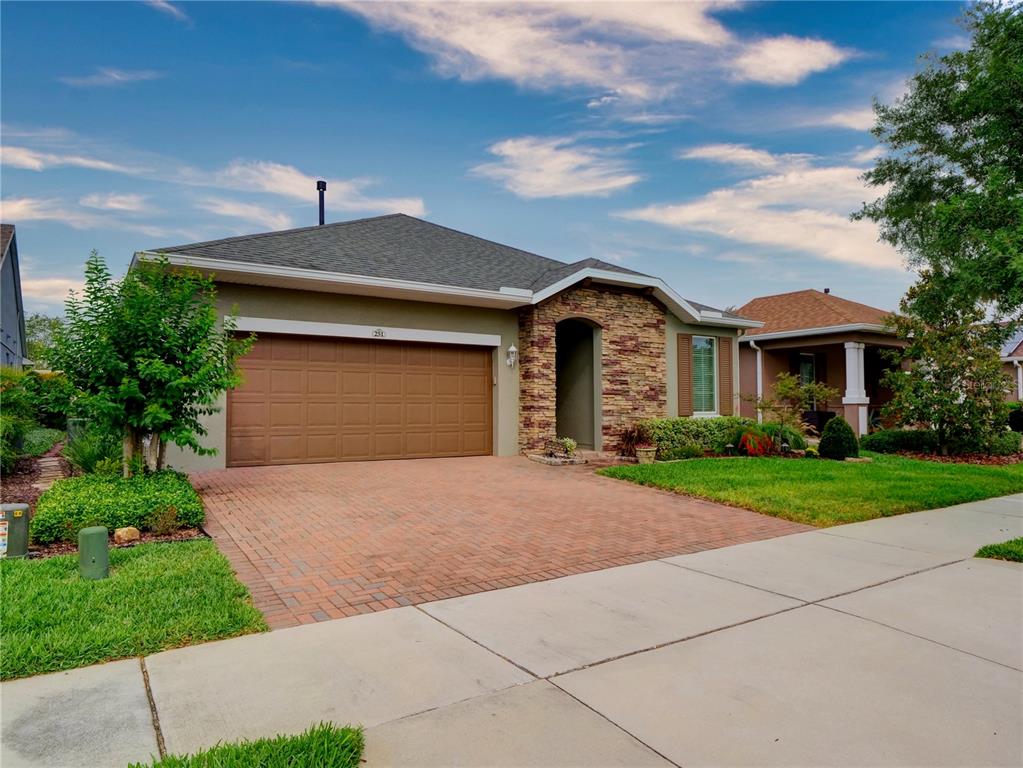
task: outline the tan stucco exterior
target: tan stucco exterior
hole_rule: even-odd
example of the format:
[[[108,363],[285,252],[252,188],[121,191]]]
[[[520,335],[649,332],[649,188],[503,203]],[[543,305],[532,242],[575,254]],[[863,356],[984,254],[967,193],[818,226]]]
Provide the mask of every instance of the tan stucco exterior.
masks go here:
[[[227,315],[235,308],[239,317],[271,318],[284,320],[491,334],[499,335],[502,343],[494,351],[494,452],[498,455],[515,455],[518,450],[518,370],[505,364],[507,347],[518,343],[518,316],[514,311],[282,289],[226,283],[217,285],[219,313]],[[168,461],[172,466],[190,472],[224,467],[226,446],[226,396],[220,400],[220,412],[206,418],[205,423],[210,434],[202,441],[203,445],[218,450],[215,456],[201,456],[169,446]]]
[[[722,337],[733,339],[733,361],[739,353],[735,340],[738,335],[737,331],[729,328],[690,324],[684,322],[669,312],[666,319],[667,406],[667,416],[672,417],[678,416],[678,366],[677,353],[678,347],[677,338],[678,334],[685,334]],[[733,413],[739,414],[738,396],[741,377],[740,366],[734,363],[732,370]]]
[[[552,344],[556,321],[573,316],[593,321],[596,314],[592,368],[581,366],[594,381],[593,408],[594,439],[605,451],[616,448],[615,434],[625,425],[641,418],[678,415],[677,335],[681,333],[736,338],[735,329],[684,323],[660,305],[633,291],[575,288],[541,306],[540,314],[547,317]],[[235,311],[240,318],[349,325],[491,335],[501,340],[493,349],[493,452],[506,457],[537,445],[522,443],[521,405],[523,394],[523,369],[529,370],[531,336],[522,332],[523,309],[507,310],[218,282],[218,312],[223,316]],[[169,446],[168,459],[170,465],[189,472],[223,468],[226,462],[227,425],[226,396],[220,399],[220,411],[204,419],[209,434],[200,442],[218,452],[213,456],[201,456]],[[513,367],[506,365],[507,349],[514,344],[519,348],[519,364]],[[733,365],[734,412],[738,412],[739,365]],[[555,409],[552,383],[547,427],[553,430]],[[553,381],[553,344],[549,366],[540,366]]]

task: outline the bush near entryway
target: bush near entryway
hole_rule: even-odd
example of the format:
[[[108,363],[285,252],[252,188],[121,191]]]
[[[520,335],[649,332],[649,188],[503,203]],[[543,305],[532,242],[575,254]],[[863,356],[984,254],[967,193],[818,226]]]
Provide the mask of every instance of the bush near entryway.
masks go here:
[[[652,441],[658,447],[658,458],[676,457],[690,450],[695,445],[706,451],[721,452],[731,435],[738,429],[754,425],[753,420],[735,416],[724,416],[709,418],[679,417],[646,420],[641,423]]]
[[[168,471],[140,474],[128,478],[95,474],[59,480],[40,497],[30,528],[31,539],[38,544],[49,544],[59,540],[74,541],[82,528],[97,525],[106,526],[112,533],[115,528],[133,526],[141,530],[152,530],[157,521],[163,528],[172,509],[179,527],[196,527],[204,521],[203,504],[184,474]]]
[[[851,427],[844,418],[836,416],[828,422],[823,432],[818,449],[820,457],[829,459],[840,460],[851,457],[857,457],[859,453],[859,447],[856,436]]]

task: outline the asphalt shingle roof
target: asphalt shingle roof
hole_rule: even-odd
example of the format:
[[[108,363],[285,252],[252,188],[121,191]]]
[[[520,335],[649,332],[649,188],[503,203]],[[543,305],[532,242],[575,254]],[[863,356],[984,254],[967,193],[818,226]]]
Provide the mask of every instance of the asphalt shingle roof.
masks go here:
[[[845,299],[816,290],[803,290],[794,292],[755,298],[737,310],[741,316],[764,322],[764,327],[747,331],[748,336],[770,333],[855,324],[883,324],[890,312],[885,310]]]
[[[252,264],[271,265],[496,291],[503,287],[539,291],[585,268],[592,268],[632,275],[645,275],[592,257],[569,264],[461,232],[403,214],[402,213],[289,230],[249,235],[196,243],[147,249],[152,251]],[[696,302],[689,302],[699,309],[714,309]],[[733,313],[722,312],[725,317],[739,317]]]

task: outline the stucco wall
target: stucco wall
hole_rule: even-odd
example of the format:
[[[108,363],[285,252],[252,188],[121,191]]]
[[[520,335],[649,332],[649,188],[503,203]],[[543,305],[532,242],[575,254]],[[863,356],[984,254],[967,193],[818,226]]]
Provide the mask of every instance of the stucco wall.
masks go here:
[[[394,300],[218,283],[218,308],[221,314],[228,314],[234,306],[239,316],[314,322],[336,323],[492,334],[501,336],[501,346],[494,351],[494,369],[496,380],[494,395],[494,448],[497,455],[515,455],[518,451],[518,408],[519,400],[518,369],[505,365],[505,351],[511,344],[518,344],[518,313],[502,310]],[[204,420],[210,434],[201,443],[218,450],[217,455],[203,457],[169,446],[168,459],[171,465],[189,472],[225,467],[226,433],[226,396],[220,402],[220,412]]]
[[[737,331],[733,329],[712,327],[685,323],[670,312],[666,315],[666,340],[667,388],[667,415],[671,417],[678,416],[678,382],[677,337],[678,333],[706,336],[724,337],[733,339],[733,362],[738,351],[734,340],[737,336]],[[737,402],[741,377],[740,366],[733,363],[732,370],[733,413],[739,413]]]
[[[636,291],[594,285],[570,289],[541,304],[520,312],[520,446],[523,451],[537,450],[556,433],[556,412],[555,329],[559,320],[584,317],[600,326],[601,435],[598,450],[615,450],[621,429],[639,420],[666,415],[665,309],[660,305]]]

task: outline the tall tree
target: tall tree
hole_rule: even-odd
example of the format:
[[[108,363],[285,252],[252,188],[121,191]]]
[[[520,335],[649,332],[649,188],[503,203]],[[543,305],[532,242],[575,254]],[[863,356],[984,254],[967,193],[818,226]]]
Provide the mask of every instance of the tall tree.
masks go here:
[[[145,462],[152,468],[162,468],[167,440],[203,455],[215,452],[198,442],[207,432],[200,417],[217,412],[217,399],[227,389],[239,383],[235,362],[251,347],[252,338],[237,338],[233,316],[218,324],[213,280],[194,271],[172,269],[165,259],[139,263],[121,280],[114,280],[102,258],[94,251],[86,263],[83,297],[71,296],[66,305],[66,324],[56,332],[52,360],[84,395],[84,406],[92,418],[123,438],[123,472],[128,476],[147,438],[150,450]]]
[[[876,123],[873,133],[889,151],[864,178],[869,184],[886,190],[883,196],[865,206],[854,216],[879,222],[881,236],[906,255],[911,266],[929,272],[950,295],[988,304],[996,314],[1018,324],[1023,314],[1023,7],[1015,4],[982,2],[967,10],[962,21],[971,39],[970,48],[941,56],[924,55],[922,69],[910,80],[908,93],[890,106],[875,102]]]
[[[25,320],[27,356],[38,367],[42,364],[48,364],[55,334],[63,322],[62,318],[48,316],[41,313],[34,313]]]

